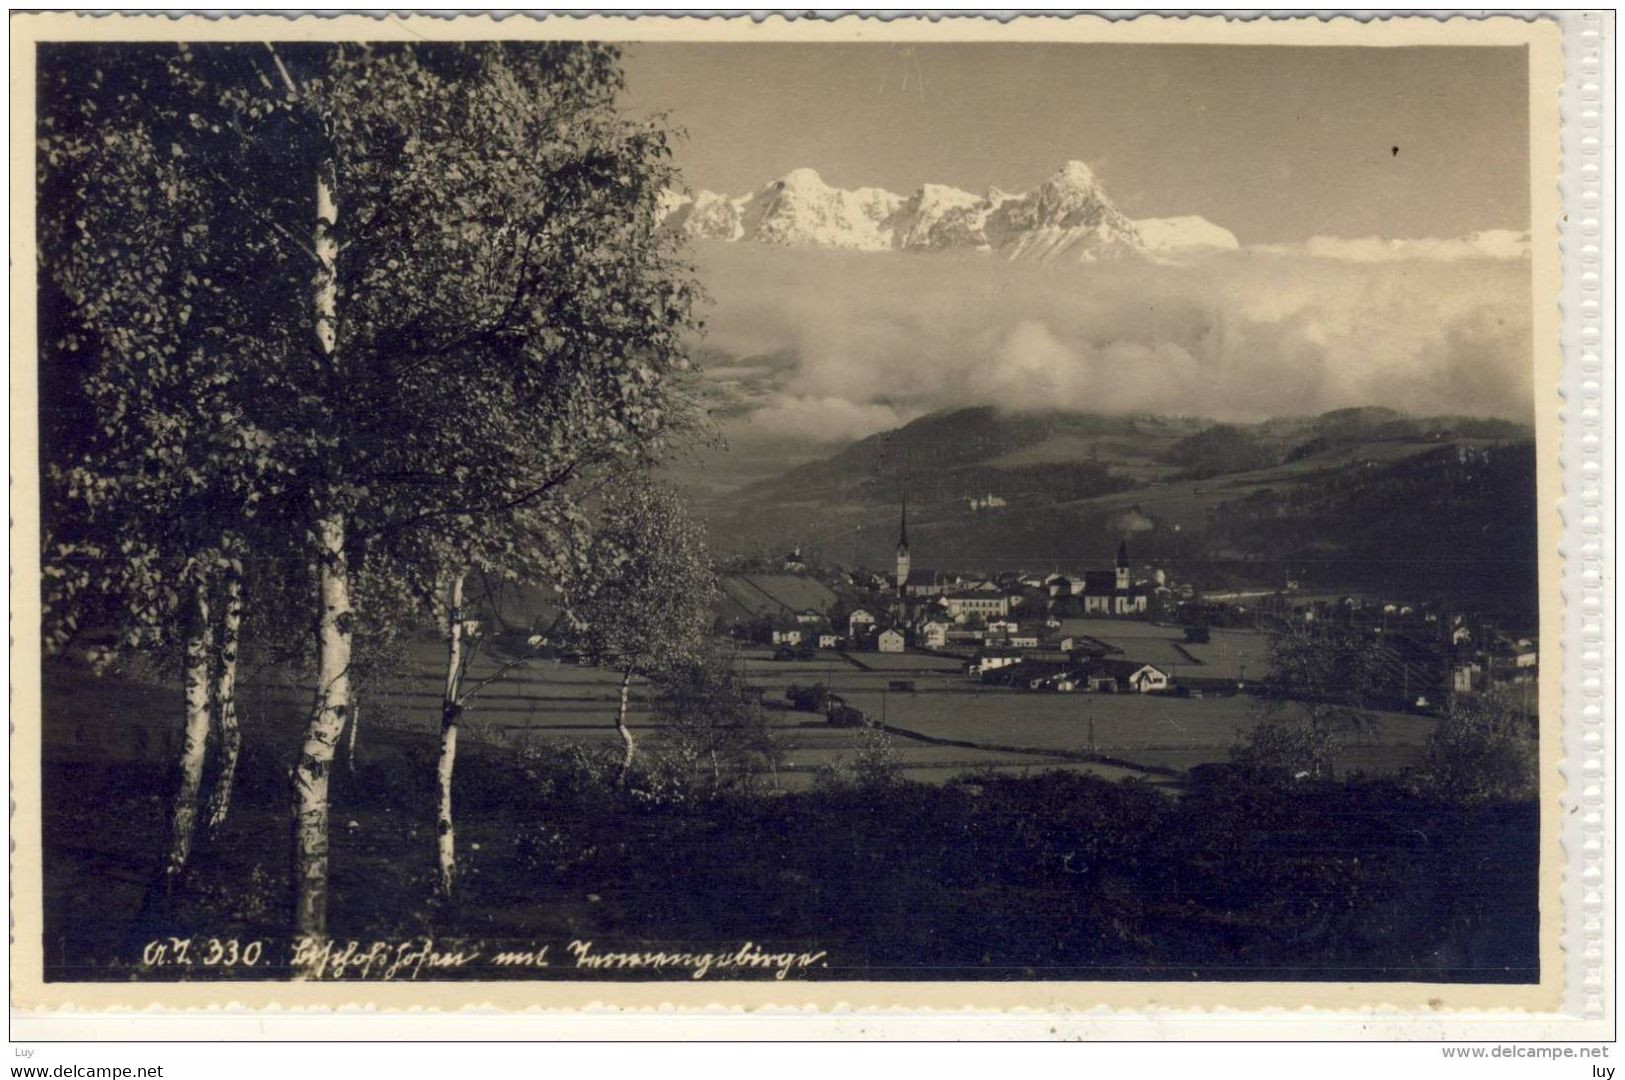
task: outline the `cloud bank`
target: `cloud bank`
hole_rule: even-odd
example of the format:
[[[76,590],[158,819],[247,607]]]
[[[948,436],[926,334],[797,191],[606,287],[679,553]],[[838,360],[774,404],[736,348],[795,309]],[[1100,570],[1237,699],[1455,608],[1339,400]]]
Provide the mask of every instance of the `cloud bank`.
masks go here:
[[[1076,265],[1011,262],[973,255],[897,255],[700,243],[694,258],[714,301],[707,344],[733,358],[785,357],[761,370],[735,359],[728,386],[735,443],[844,441],[889,428],[934,409],[973,404],[1115,412],[1142,411],[1247,420],[1375,403],[1411,412],[1499,416],[1527,421],[1532,413],[1530,280],[1524,242],[1515,234],[1477,234],[1460,240],[1313,240],[1301,245],[1215,253],[1175,266],[1126,261]]]

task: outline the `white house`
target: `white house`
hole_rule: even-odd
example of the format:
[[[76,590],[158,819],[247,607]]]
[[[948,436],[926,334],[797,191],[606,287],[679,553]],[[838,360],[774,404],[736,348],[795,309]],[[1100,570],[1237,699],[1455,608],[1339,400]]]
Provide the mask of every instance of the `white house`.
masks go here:
[[[1005,595],[983,592],[959,591],[945,594],[944,605],[949,615],[958,622],[973,615],[985,618],[1003,617],[1009,614],[1010,607],[1009,598]]]
[[[857,609],[850,613],[848,621],[848,628],[849,636],[856,638],[869,626],[873,626],[876,621],[875,616],[863,609]]]
[[[841,640],[840,636],[833,632],[821,632],[818,636],[818,647],[821,649],[829,649],[839,647]]]
[[[906,640],[904,634],[896,628],[888,628],[880,633],[877,639],[877,651],[884,653],[901,653],[905,650]]]
[[[774,630],[772,636],[772,643],[776,645],[799,645],[803,640],[803,632],[799,627],[781,630]]]
[[[812,625],[823,621],[823,615],[815,610],[807,609],[796,612],[795,618],[798,623],[804,625]]]
[[[1130,688],[1141,693],[1158,692],[1168,690],[1170,683],[1169,675],[1152,665],[1146,664],[1135,670],[1127,679],[1127,683]]]
[[[927,648],[941,649],[946,647],[948,642],[948,633],[954,624],[944,619],[930,618],[920,625],[920,639]]]
[[[1036,631],[1027,630],[1010,633],[1006,639],[1010,647],[1020,649],[1035,649],[1039,648],[1040,636]]]

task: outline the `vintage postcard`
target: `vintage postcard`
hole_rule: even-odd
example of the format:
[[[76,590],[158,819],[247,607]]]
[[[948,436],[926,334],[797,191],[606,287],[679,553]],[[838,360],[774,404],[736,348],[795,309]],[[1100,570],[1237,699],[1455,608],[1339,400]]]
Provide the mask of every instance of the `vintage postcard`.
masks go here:
[[[1576,1016],[1578,851],[1561,842],[1580,778],[1564,726],[1561,281],[1563,24],[1560,19],[876,18],[105,17],[13,15],[12,993],[14,1009],[636,1009],[1311,1010],[1314,1017]]]

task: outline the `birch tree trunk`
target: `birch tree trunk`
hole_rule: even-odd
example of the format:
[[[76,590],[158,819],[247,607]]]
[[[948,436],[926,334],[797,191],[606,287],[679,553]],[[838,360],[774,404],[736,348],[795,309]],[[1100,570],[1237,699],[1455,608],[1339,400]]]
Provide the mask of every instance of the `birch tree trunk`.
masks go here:
[[[201,584],[195,586],[185,653],[184,686],[184,722],[178,784],[171,810],[168,851],[164,875],[166,895],[172,894],[187,864],[195,834],[210,722],[210,672],[212,628],[207,587]]]
[[[635,758],[636,744],[627,722],[629,703],[629,693],[632,671],[628,669],[624,671],[619,694],[619,705],[616,724],[617,729],[625,745],[625,750],[621,769],[617,781],[617,787],[625,787]]]
[[[351,707],[349,679],[352,640],[349,578],[344,545],[345,527],[342,517],[333,513],[317,523],[322,551],[319,568],[320,609],[316,699],[294,770],[295,816],[296,931],[316,940],[325,937],[329,867],[329,786],[337,744]]]
[[[463,648],[463,598],[464,574],[456,573],[448,584],[446,599],[447,668],[443,692],[440,752],[437,767],[438,802],[436,827],[437,843],[438,887],[442,896],[451,897],[455,876],[455,834],[452,799],[452,786],[458,735],[458,723],[462,709],[461,692],[464,659]]]
[[[241,744],[241,735],[235,693],[242,612],[242,577],[234,570],[229,570],[223,585],[223,602],[214,685],[215,722],[220,739],[220,765],[208,806],[207,827],[211,839],[224,824],[230,805]]]
[[[350,674],[352,643],[352,616],[345,515],[341,506],[322,505],[316,525],[319,606],[316,698],[294,769],[294,838],[295,922],[297,933],[318,940],[326,937],[329,858],[329,786],[337,743],[352,709]],[[330,368],[337,368],[337,249],[334,162],[328,157],[316,169],[316,216],[314,249],[318,265],[312,284],[316,345]]]

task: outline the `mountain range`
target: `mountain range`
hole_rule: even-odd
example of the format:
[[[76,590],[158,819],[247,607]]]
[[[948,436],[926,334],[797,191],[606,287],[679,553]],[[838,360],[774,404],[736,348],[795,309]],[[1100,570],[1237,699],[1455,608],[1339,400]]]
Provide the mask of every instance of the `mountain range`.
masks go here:
[[[907,197],[873,186],[849,190],[830,186],[811,168],[796,169],[748,194],[735,197],[703,190],[691,194],[666,191],[662,208],[663,223],[693,238],[792,247],[820,247],[872,251],[982,251],[1013,259],[1089,261],[1124,258],[1166,261],[1197,252],[1236,249],[1239,243],[1231,232],[1198,216],[1131,219],[1118,208],[1087,164],[1072,160],[1031,190],[1016,194],[993,188],[980,195],[944,185],[926,184]]]

